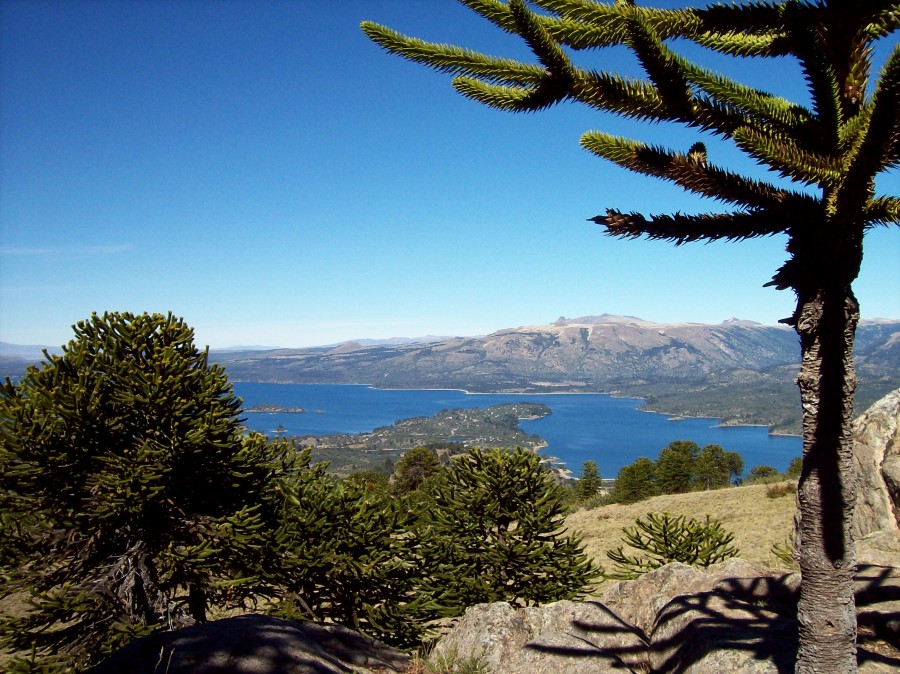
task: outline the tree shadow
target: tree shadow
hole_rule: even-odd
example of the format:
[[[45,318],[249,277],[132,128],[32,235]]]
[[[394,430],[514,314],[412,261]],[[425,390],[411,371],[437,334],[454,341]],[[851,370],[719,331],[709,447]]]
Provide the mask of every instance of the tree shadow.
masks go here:
[[[117,652],[104,662],[90,670],[87,674],[164,674],[233,674],[252,671],[256,674],[333,674],[337,672],[352,674],[360,665],[381,666],[385,672],[403,672],[409,658],[378,642],[338,625],[320,625],[312,623],[298,623],[262,615],[245,615],[199,625],[175,632],[157,633],[136,641]]]
[[[573,631],[584,634],[585,648],[550,646],[539,643],[526,644],[526,648],[573,658],[604,658],[613,666],[625,670],[680,674],[703,660],[714,658],[723,665],[720,671],[739,671],[725,668],[754,660],[771,662],[779,674],[788,674],[794,671],[798,646],[797,613],[798,586],[794,575],[777,577],[735,578],[722,580],[710,591],[676,597],[659,612],[650,635],[629,624],[603,605],[591,601],[606,617],[602,624],[572,621]],[[859,632],[858,663],[876,662],[900,668],[899,651],[884,644],[900,645],[900,571],[886,567],[861,566],[856,581]]]

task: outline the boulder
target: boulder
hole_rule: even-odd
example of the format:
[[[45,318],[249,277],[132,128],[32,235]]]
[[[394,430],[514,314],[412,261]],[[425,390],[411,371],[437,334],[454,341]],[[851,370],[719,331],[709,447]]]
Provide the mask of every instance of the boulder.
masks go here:
[[[874,404],[854,421],[853,432],[853,460],[858,475],[857,498],[853,523],[854,536],[858,540],[865,540],[869,535],[886,533],[895,538],[900,538],[900,429],[900,389],[892,392]]]
[[[793,671],[797,647],[796,620],[769,609],[764,600],[752,602],[717,591],[711,591],[677,597],[660,612],[652,637],[650,663],[654,672],[676,672],[688,674],[720,674],[724,672],[737,672],[757,674],[775,674]]]
[[[206,623],[173,632],[157,633],[134,641],[91,670],[88,674],[155,674],[162,672],[173,674],[380,674],[405,671],[409,660],[408,656],[375,640],[336,624],[299,623],[263,615],[243,615]]]
[[[454,659],[477,661],[488,667],[489,671],[507,674],[602,674],[632,671],[645,664],[647,645],[641,633],[597,602],[581,602],[562,601],[551,604],[518,609],[501,602],[470,607],[454,627],[436,646],[431,660]]]
[[[776,674],[793,671],[797,648],[796,605],[800,581],[799,573],[781,574],[736,558],[703,570],[675,563],[610,587],[598,601],[567,602],[517,609],[505,603],[485,604],[470,608],[434,649],[432,658],[477,662],[495,674],[596,674],[652,671],[658,674],[714,674],[737,672]],[[859,673],[872,674],[900,670],[900,569],[862,564],[858,572],[856,592],[860,631],[858,649]]]
[[[703,569],[676,562],[671,563],[640,576],[634,580],[617,582],[604,591],[600,597],[600,602],[627,622],[637,627],[645,634],[650,634],[654,626],[658,612],[677,596],[709,591],[725,578],[751,578],[775,576],[779,574],[760,565],[737,558],[733,558]]]

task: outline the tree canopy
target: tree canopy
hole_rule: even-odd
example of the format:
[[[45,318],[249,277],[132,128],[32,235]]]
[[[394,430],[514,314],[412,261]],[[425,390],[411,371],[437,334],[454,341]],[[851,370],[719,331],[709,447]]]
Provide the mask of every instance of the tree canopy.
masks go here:
[[[15,544],[26,563],[7,571],[10,582],[6,590],[25,589],[31,593],[34,610],[24,616],[6,616],[0,625],[2,643],[13,648],[46,650],[62,663],[84,664],[130,638],[166,626],[180,626],[204,619],[209,603],[222,603],[227,595],[236,600],[257,581],[252,563],[264,518],[262,494],[290,464],[286,444],[273,445],[260,436],[245,436],[239,422],[240,403],[220,366],[209,363],[207,353],[194,347],[192,329],[173,315],[107,313],[76,324],[74,337],[59,355],[46,355],[46,362],[29,368],[20,382],[6,381],[0,389],[0,467],[4,480],[0,509],[18,523],[14,536],[4,536],[0,548]],[[46,629],[61,620],[65,629]]]
[[[665,148],[601,131],[587,131],[581,138],[582,147],[629,170],[666,181],[727,206],[723,212],[647,214],[612,209],[591,218],[613,236],[668,240],[678,245],[694,241],[736,241],[779,234],[786,235],[788,257],[769,284],[796,293],[797,307],[787,322],[797,330],[801,348],[800,394],[804,413],[804,464],[798,490],[800,509],[800,648],[797,667],[799,672],[855,670],[856,620],[852,579],[856,563],[851,524],[855,496],[849,437],[856,381],[852,349],[860,310],[851,286],[861,270],[864,233],[873,227],[900,224],[900,197],[876,192],[876,177],[900,165],[900,45],[894,45],[879,76],[873,77],[873,46],[900,28],[900,8],[895,0],[761,0],[676,9],[640,8],[631,0],[603,3],[590,0],[461,0],[468,7],[505,32],[521,37],[536,58],[533,64],[453,46],[426,42],[368,21],[361,29],[387,51],[454,76],[452,85],[463,96],[501,110],[532,113],[569,100],[641,122],[669,122],[729,141],[743,154],[786,180],[743,175],[715,162],[701,137],[688,147]],[[675,47],[680,39],[717,54],[756,59],[795,59],[802,71],[809,101],[792,101],[716,72],[684,57]],[[602,58],[583,68],[574,61],[580,51],[628,48],[644,69],[643,77],[627,77],[603,68]]]

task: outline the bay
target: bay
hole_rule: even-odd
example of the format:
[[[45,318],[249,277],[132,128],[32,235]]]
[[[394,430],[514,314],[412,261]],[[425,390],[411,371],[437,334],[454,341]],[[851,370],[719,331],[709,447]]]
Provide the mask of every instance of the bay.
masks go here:
[[[337,433],[363,433],[408,418],[433,415],[444,409],[481,408],[512,402],[544,403],[553,413],[539,420],[523,420],[520,425],[525,432],[538,435],[549,443],[540,454],[556,457],[577,475],[584,461],[595,460],[603,477],[614,477],[620,468],[641,456],[655,459],[662,448],[676,440],[691,440],[699,445],[716,444],[742,455],[746,472],[755,465],[770,465],[781,471],[786,470],[791,459],[801,454],[802,442],[798,436],[772,436],[765,427],[743,426],[721,426],[716,418],[690,418],[674,420],[671,416],[638,410],[642,400],[630,398],[618,398],[605,394],[488,394],[451,390],[384,390],[362,385],[318,385],[241,383],[234,383],[235,392],[244,400],[244,410],[263,404],[304,408],[305,413],[244,413],[245,425],[250,429],[270,435],[281,425],[289,435],[319,435]]]

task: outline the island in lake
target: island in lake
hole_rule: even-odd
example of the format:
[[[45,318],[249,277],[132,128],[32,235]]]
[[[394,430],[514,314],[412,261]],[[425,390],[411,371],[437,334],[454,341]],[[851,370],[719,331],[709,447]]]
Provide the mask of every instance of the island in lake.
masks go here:
[[[406,450],[424,446],[448,448],[451,454],[464,452],[466,447],[499,448],[511,449],[521,447],[535,452],[547,446],[546,441],[536,435],[526,433],[519,428],[519,421],[525,419],[539,419],[552,413],[547,405],[533,403],[516,403],[498,405],[483,409],[460,409],[444,410],[431,417],[416,417],[399,421],[392,425],[377,428],[370,433],[293,436],[289,439],[298,447],[312,447],[314,463],[329,461],[329,472],[343,474],[357,470],[379,468],[384,461],[395,462]]]
[[[242,412],[251,413],[268,413],[272,414],[277,413],[303,413],[307,410],[301,407],[287,407],[271,404],[265,404],[265,403],[246,409]]]

